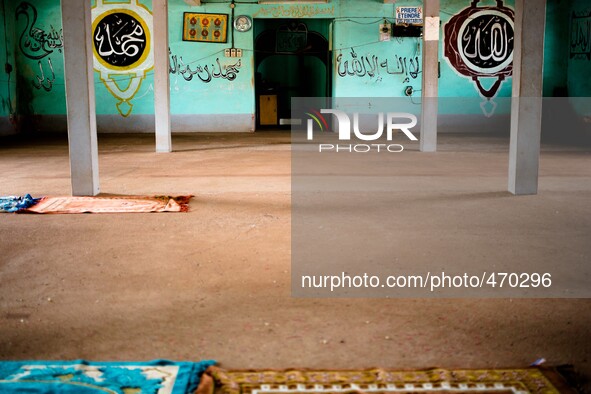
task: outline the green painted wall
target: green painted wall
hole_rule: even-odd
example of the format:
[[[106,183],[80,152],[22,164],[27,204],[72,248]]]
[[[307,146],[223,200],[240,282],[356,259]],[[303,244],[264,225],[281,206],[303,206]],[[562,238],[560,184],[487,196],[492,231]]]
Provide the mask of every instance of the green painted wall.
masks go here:
[[[101,0],[92,0],[93,10],[92,9],[93,26],[106,15],[120,9],[130,9],[139,20],[146,24],[141,26],[146,35],[145,39],[147,46],[144,51],[148,57],[143,63],[139,63],[128,69],[103,68],[95,50],[95,73],[96,111],[98,115],[118,114],[122,116],[153,114],[153,63],[150,33],[152,29],[151,0],[131,0],[123,1]],[[120,35],[132,34],[133,30],[124,30],[130,21],[125,19],[121,24],[110,26],[114,29],[113,38],[122,29]],[[107,39],[104,44],[106,50],[111,50],[110,43]],[[114,50],[123,50],[114,43]],[[174,24],[176,20],[170,20]]]
[[[588,128],[591,115],[591,7],[591,3],[587,0],[574,0],[570,15],[570,47],[568,65],[568,75],[567,80],[569,95],[575,98],[570,100],[576,113],[586,118]]]
[[[461,75],[451,66],[448,59],[443,56],[444,50],[444,40],[443,30],[440,42],[441,66],[440,91],[440,97],[480,97],[479,93],[474,83],[471,79]],[[445,0],[441,0],[440,7],[440,16],[442,25],[447,24],[453,16],[462,10],[470,6],[471,1]],[[511,97],[511,78],[507,78],[502,84],[496,95],[500,97]],[[484,0],[477,5],[480,7],[492,7],[496,6],[496,1]],[[497,78],[482,78],[482,84],[488,88]],[[514,1],[505,1],[503,4],[513,9]]]
[[[12,49],[5,45],[0,52],[0,68],[2,72],[0,79],[0,117],[5,117],[10,114],[13,103],[10,102],[9,97],[13,96],[12,88],[9,79],[9,75],[3,71],[5,64],[10,63],[10,64],[14,63],[12,55]],[[7,37],[7,29],[6,25],[8,21],[6,17],[5,6],[6,0],[3,0],[0,9],[0,43],[7,43],[13,41]]]
[[[189,73],[182,74],[178,72],[171,76],[171,113],[176,114],[248,114],[253,113],[254,103],[253,82],[254,78],[253,63],[253,32],[239,33],[234,34],[235,47],[243,50],[243,58],[224,58],[224,48],[230,48],[232,29],[228,27],[228,43],[201,43],[182,41],[183,12],[196,12],[230,14],[231,10],[228,4],[205,5],[201,7],[189,7],[182,1],[169,2],[169,19],[170,29],[169,36],[171,52],[179,60],[179,69],[183,68],[182,64],[194,71],[207,67],[212,75],[211,81],[205,83],[202,79],[209,80],[207,73],[195,74],[191,80],[187,81]],[[223,71],[231,66],[234,72],[224,77]],[[236,16],[242,13],[241,6],[236,7]],[[216,71],[219,77],[213,76]]]
[[[568,81],[569,95],[573,97],[587,97],[591,96],[591,3],[587,0],[574,0],[571,10],[569,14],[570,20],[570,46],[568,62]]]
[[[7,2],[7,14],[14,17],[14,40],[12,44],[15,52],[17,101],[17,110],[19,115],[45,115],[62,114],[66,112],[65,97],[64,70],[61,12],[59,1],[51,0],[36,0],[28,2]]]
[[[311,30],[318,30],[330,40],[332,51],[332,95],[336,97],[403,97],[410,103],[419,104],[422,74],[421,42],[419,38],[392,38],[381,43],[379,39],[379,25],[384,21],[395,22],[395,6],[421,5],[421,0],[398,0],[395,5],[373,0],[333,0],[327,4],[267,5],[237,3],[234,15],[250,15],[258,27],[242,34],[229,27],[227,43],[201,43],[182,41],[183,12],[194,12],[232,14],[229,2],[209,3],[198,7],[189,5],[185,0],[169,0],[171,79],[171,111],[173,115],[208,116],[222,123],[225,118],[219,115],[243,115],[241,130],[251,129],[255,110],[254,38],[260,33],[262,25],[256,21],[284,21],[291,18],[303,18]],[[7,32],[0,28],[1,42],[5,42],[16,71],[12,76],[13,99],[20,115],[62,115],[66,113],[62,48],[60,0],[30,0],[26,2],[6,0]],[[569,94],[588,96],[591,91],[591,61],[584,55],[571,57],[568,42],[572,37],[572,11],[583,12],[590,8],[586,0],[549,0],[546,39],[546,60],[544,73],[545,95],[552,96],[557,89],[568,87]],[[153,114],[153,68],[149,57],[140,67],[124,70],[95,72],[97,115],[128,117]],[[457,97],[472,98],[469,105],[458,106],[456,102],[449,101],[440,108],[443,113],[481,114],[486,111],[503,114],[508,112],[508,106],[499,98],[511,96],[511,77],[505,78],[491,100],[482,96],[473,80],[459,73],[444,54],[444,28],[453,16],[470,6],[472,0],[441,0],[441,63],[440,93],[441,97]],[[94,18],[110,8],[122,6],[122,0],[92,0]],[[146,25],[150,31],[150,0],[126,0],[125,6],[146,11]],[[7,75],[0,78],[1,117],[8,114],[8,94]],[[305,66],[318,85],[326,83],[318,74],[323,65],[309,59]],[[268,71],[277,68],[276,60],[268,59],[262,67],[278,78],[285,78],[286,70]],[[243,58],[226,58],[223,50],[231,46],[232,34],[235,47],[243,50]],[[477,7],[494,7],[497,0],[482,0]],[[481,78],[482,86],[489,88],[496,78]],[[413,98],[405,98],[404,91],[409,86],[414,89]],[[492,109],[487,107],[498,98],[498,105]],[[513,0],[504,2],[507,7],[513,8]],[[33,21],[33,8],[37,13],[37,20]],[[588,40],[589,29],[583,31]],[[6,58],[2,49],[0,59]],[[320,22],[329,19],[331,23]]]
[[[396,38],[392,37],[389,41],[379,42],[379,26],[386,20],[390,23],[395,23],[395,5],[376,2],[348,2],[342,1],[339,16],[335,19],[333,32],[334,72],[333,97],[379,97],[404,96],[405,86],[412,86],[419,91],[421,86],[421,54],[420,39],[415,37]],[[398,1],[397,6],[422,5],[419,1]]]
[[[569,45],[564,44],[570,42],[570,15],[573,0],[556,0],[547,2],[547,15],[544,52],[545,52],[544,71],[544,97],[550,97],[566,93],[569,50]]]

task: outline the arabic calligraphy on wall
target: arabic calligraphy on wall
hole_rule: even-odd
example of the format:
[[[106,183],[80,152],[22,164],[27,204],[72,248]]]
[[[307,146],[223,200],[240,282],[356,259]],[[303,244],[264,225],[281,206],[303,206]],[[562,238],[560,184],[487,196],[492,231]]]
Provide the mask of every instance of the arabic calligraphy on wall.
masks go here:
[[[195,75],[197,80],[205,83],[209,83],[214,79],[224,79],[228,81],[234,81],[238,75],[242,66],[241,59],[238,59],[235,63],[225,64],[222,65],[219,58],[216,58],[215,63],[203,65],[196,65],[192,67],[184,63],[182,57],[172,54],[169,49],[170,59],[169,73],[173,75],[180,75],[187,81],[193,81]]]
[[[153,53],[151,45],[152,13],[138,0],[115,3],[111,1],[97,0],[92,12],[92,33],[94,57],[94,68],[100,74],[100,78],[106,88],[117,101],[116,106],[118,112],[125,117],[131,114],[133,107],[132,100],[139,90],[146,75],[153,67]]]
[[[22,2],[17,7],[15,12],[17,21],[24,20],[25,22],[19,40],[19,47],[22,53],[28,58],[36,60],[41,59],[52,53],[56,50],[61,53],[63,46],[63,36],[62,29],[57,30],[52,26],[50,26],[50,31],[45,31],[37,25],[38,12],[36,8],[31,4],[27,2]]]
[[[473,2],[471,6],[463,10],[451,18],[444,28],[444,54],[451,66],[461,75],[471,79],[475,83],[478,90],[484,98],[490,99],[496,96],[503,80],[512,75],[513,66],[514,34],[514,14],[513,10],[502,5],[502,0],[497,7],[477,7],[477,2]],[[495,78],[496,80],[489,89],[483,88],[480,78]]]
[[[22,24],[22,30],[20,34],[18,44],[21,52],[27,59],[37,60],[37,64],[39,71],[32,81],[32,85],[38,90],[43,89],[48,92],[52,90],[56,77],[50,55],[56,51],[61,54],[64,45],[62,28],[58,29],[50,25],[49,31],[44,30],[41,26],[37,24],[38,12],[36,8],[31,4],[27,2],[21,2],[17,7],[15,11],[15,15],[17,23]]]
[[[41,60],[38,61],[39,74],[35,76],[35,80],[33,80],[33,85],[37,90],[43,89],[48,92],[51,91],[56,78],[51,59],[48,56],[47,60],[48,72],[48,76],[46,76],[43,64]]]
[[[106,67],[121,68],[121,69],[134,67],[135,64],[140,63],[147,54],[147,46],[149,33],[140,21],[138,16],[134,12],[127,10],[113,10],[96,19],[93,28],[93,39],[95,55]]]
[[[584,12],[573,12],[571,18],[571,28],[570,51],[570,59],[582,59],[591,60],[591,10]]]
[[[362,78],[375,78],[380,82],[382,79],[382,75],[399,75],[404,76],[404,83],[408,82],[412,79],[416,79],[420,73],[420,65],[418,57],[400,57],[396,55],[393,60],[389,59],[385,59],[381,60],[377,55],[365,55],[359,56],[352,48],[347,57],[343,57],[343,54],[339,54],[336,58],[338,75],[342,77],[352,76]]]
[[[314,17],[320,15],[334,15],[334,6],[329,7],[325,7],[305,5],[295,5],[287,6],[279,5],[281,6],[269,7],[263,7],[253,14],[253,18],[262,17],[276,17],[274,18],[283,17],[295,18]]]
[[[459,34],[459,53],[467,67],[475,72],[481,72],[485,74],[493,74],[505,68],[512,61],[512,57],[514,42],[512,21],[506,15],[495,12],[482,12],[477,16],[473,16],[471,20],[461,26]]]

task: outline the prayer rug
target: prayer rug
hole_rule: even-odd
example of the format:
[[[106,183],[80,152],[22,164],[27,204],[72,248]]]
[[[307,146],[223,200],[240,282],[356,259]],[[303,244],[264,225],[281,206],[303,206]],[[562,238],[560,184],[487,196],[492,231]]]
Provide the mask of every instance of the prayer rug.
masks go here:
[[[81,197],[44,197],[35,205],[19,212],[27,213],[56,214],[95,213],[137,213],[160,212],[187,212],[189,200],[192,196],[187,196],[117,196]]]
[[[24,196],[8,196],[0,197],[0,212],[16,212],[30,207],[36,204],[40,199],[33,198],[29,193]]]
[[[219,394],[370,394],[407,394],[414,393],[437,394],[445,393],[468,394],[556,394],[575,393],[559,377],[538,368],[479,370],[453,370],[435,369],[419,371],[394,371],[378,369],[355,371],[324,371],[302,370],[268,371],[226,371],[211,366],[202,376],[202,382],[213,381]]]
[[[60,361],[8,361],[0,362],[0,392],[7,394],[19,393],[42,394],[53,394],[57,393],[70,394],[96,394],[100,393],[125,394],[182,394],[195,392],[200,382],[200,376],[206,368],[214,364],[214,361],[188,362],[173,362],[162,360],[147,362],[90,362],[82,360],[68,362]]]

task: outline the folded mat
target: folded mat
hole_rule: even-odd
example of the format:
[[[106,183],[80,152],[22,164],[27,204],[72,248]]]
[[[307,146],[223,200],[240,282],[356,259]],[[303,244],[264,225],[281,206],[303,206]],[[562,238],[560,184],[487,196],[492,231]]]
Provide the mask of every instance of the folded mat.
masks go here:
[[[41,394],[53,394],[57,393],[70,394],[96,394],[101,393],[132,394],[182,394],[195,392],[200,382],[200,377],[207,367],[214,365],[215,361],[210,360],[198,362],[174,362],[163,360],[158,360],[147,362],[90,362],[83,360],[75,361],[12,361],[0,362],[0,392],[6,394],[20,393]]]
[[[189,201],[192,195],[186,196],[110,196],[88,197],[43,197],[37,204],[18,212],[48,214],[52,213],[61,214],[84,213],[134,213],[138,212],[142,213],[153,212],[187,212]]]

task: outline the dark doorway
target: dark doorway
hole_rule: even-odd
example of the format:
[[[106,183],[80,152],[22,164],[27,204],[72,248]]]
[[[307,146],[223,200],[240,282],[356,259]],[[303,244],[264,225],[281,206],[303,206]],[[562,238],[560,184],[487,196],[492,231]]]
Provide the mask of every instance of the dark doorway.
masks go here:
[[[292,122],[291,115],[291,97],[331,97],[331,81],[332,59],[328,39],[331,20],[325,19],[256,19],[254,24],[255,32],[255,84],[257,129],[268,128],[289,127]]]

